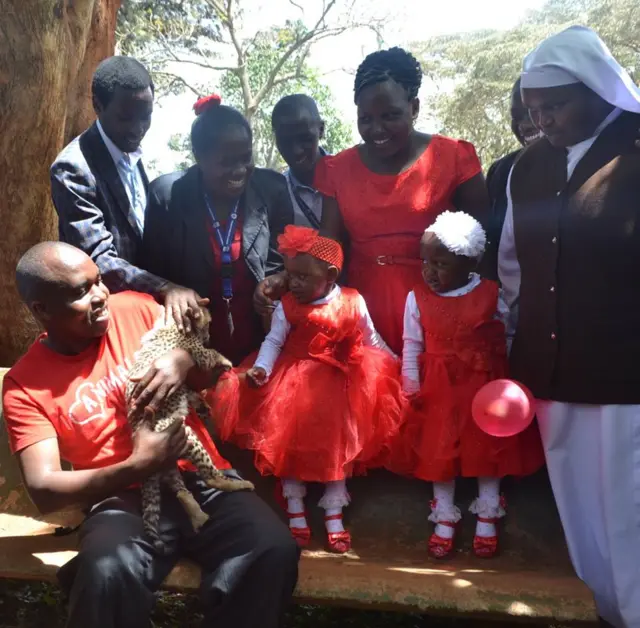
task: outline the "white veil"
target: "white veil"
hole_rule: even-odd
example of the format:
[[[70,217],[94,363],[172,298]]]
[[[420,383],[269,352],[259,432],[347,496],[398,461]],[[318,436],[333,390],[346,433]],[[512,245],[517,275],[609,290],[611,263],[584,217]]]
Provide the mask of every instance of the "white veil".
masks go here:
[[[640,89],[613,56],[605,44],[593,30],[582,26],[573,26],[546,39],[525,57],[521,79],[521,89],[545,88],[581,82],[607,102],[620,109],[635,113],[640,113]]]

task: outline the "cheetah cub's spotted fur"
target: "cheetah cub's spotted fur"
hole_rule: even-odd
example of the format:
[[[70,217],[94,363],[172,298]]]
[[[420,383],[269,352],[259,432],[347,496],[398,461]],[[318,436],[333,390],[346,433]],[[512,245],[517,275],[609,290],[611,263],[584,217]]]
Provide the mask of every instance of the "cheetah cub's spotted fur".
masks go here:
[[[129,377],[145,374],[156,359],[177,348],[184,349],[190,353],[198,367],[206,371],[230,369],[232,365],[227,359],[216,351],[205,347],[209,339],[210,314],[205,310],[194,326],[192,333],[188,335],[180,332],[173,321],[165,326],[161,318],[151,331],[144,336]],[[163,546],[158,530],[160,512],[161,484],[165,484],[175,494],[189,516],[195,531],[199,530],[209,518],[187,488],[177,466],[172,469],[156,473],[145,480],[142,487],[142,509],[144,530],[158,550],[162,550]],[[209,409],[201,396],[183,385],[165,401],[162,407],[153,417],[145,416],[143,408],[135,412],[130,411],[128,419],[134,432],[146,421],[155,432],[163,431],[178,421],[183,422],[189,412],[189,407],[193,408],[202,420],[206,421],[210,418]],[[205,482],[209,487],[224,491],[254,490],[252,482],[227,477],[215,466],[208,453],[190,427],[186,426],[187,444],[182,456],[194,465]],[[128,378],[126,392],[127,404],[130,405],[135,383]]]

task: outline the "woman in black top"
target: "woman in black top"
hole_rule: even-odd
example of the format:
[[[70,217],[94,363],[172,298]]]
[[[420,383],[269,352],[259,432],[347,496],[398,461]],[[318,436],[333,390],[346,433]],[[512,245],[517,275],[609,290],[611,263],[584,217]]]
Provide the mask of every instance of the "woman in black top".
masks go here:
[[[252,133],[248,122],[240,112],[230,107],[221,105],[219,96],[211,96],[195,103],[196,117],[191,130],[191,142],[196,164],[185,172],[177,172],[159,177],[150,185],[140,266],[194,292],[202,305],[207,304],[212,316],[211,345],[236,363],[258,347],[263,337],[262,324],[252,308],[252,294],[258,282],[283,268],[282,259],[277,250],[277,238],[287,224],[293,223],[293,210],[284,177],[276,172],[254,167],[252,153]],[[193,293],[178,306],[184,311],[195,310]]]
[[[489,168],[486,180],[491,202],[491,212],[487,232],[487,246],[482,262],[482,270],[484,275],[497,281],[497,259],[499,243],[507,207],[507,184],[510,171],[517,157],[523,149],[518,149],[495,161]],[[542,135],[532,122],[527,111],[522,102],[520,90],[520,79],[518,79],[513,86],[511,97],[511,128],[520,145],[525,146],[539,139]]]

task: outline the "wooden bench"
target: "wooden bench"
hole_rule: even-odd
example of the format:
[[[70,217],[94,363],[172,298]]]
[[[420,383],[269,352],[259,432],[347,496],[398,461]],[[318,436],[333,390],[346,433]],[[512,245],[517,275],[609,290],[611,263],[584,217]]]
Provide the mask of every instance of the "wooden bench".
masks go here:
[[[428,521],[430,490],[427,485],[398,478],[385,473],[376,473],[352,481],[353,504],[348,511],[348,524],[354,536],[354,551],[345,557],[327,554],[318,546],[304,552],[301,560],[297,599],[311,603],[437,614],[473,615],[510,621],[532,619],[590,622],[597,620],[592,598],[584,585],[575,577],[568,558],[560,525],[546,477],[543,473],[506,488],[510,509],[502,534],[503,550],[500,556],[490,561],[482,561],[469,554],[474,522],[470,516],[462,534],[462,550],[453,560],[443,563],[427,558],[425,542],[430,529]],[[78,519],[76,513],[60,513],[46,517],[38,515],[21,486],[18,468],[8,448],[6,432],[2,423],[0,429],[0,577],[46,580],[54,580],[57,569],[75,554],[75,534],[54,537],[55,526],[73,525]],[[175,568],[165,583],[169,590],[197,590],[200,573],[195,565],[185,562]],[[224,454],[249,478],[256,481],[260,493],[269,501],[273,491],[273,481],[256,477],[246,452],[224,450]],[[310,508],[315,536],[322,540],[322,522],[318,508]],[[471,500],[473,487],[470,483],[458,492],[466,504]],[[309,504],[319,496],[312,490]]]

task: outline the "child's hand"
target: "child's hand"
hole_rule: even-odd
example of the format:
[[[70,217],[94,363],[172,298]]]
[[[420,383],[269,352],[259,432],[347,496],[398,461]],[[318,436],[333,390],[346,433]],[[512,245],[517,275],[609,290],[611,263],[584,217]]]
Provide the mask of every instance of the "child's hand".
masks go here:
[[[403,391],[408,398],[415,397],[420,391],[420,385],[419,381],[413,380],[408,377],[403,376],[402,381],[402,387]]]
[[[247,384],[250,386],[255,388],[263,386],[267,380],[267,376],[266,372],[263,368],[259,367],[253,367],[246,372]]]

